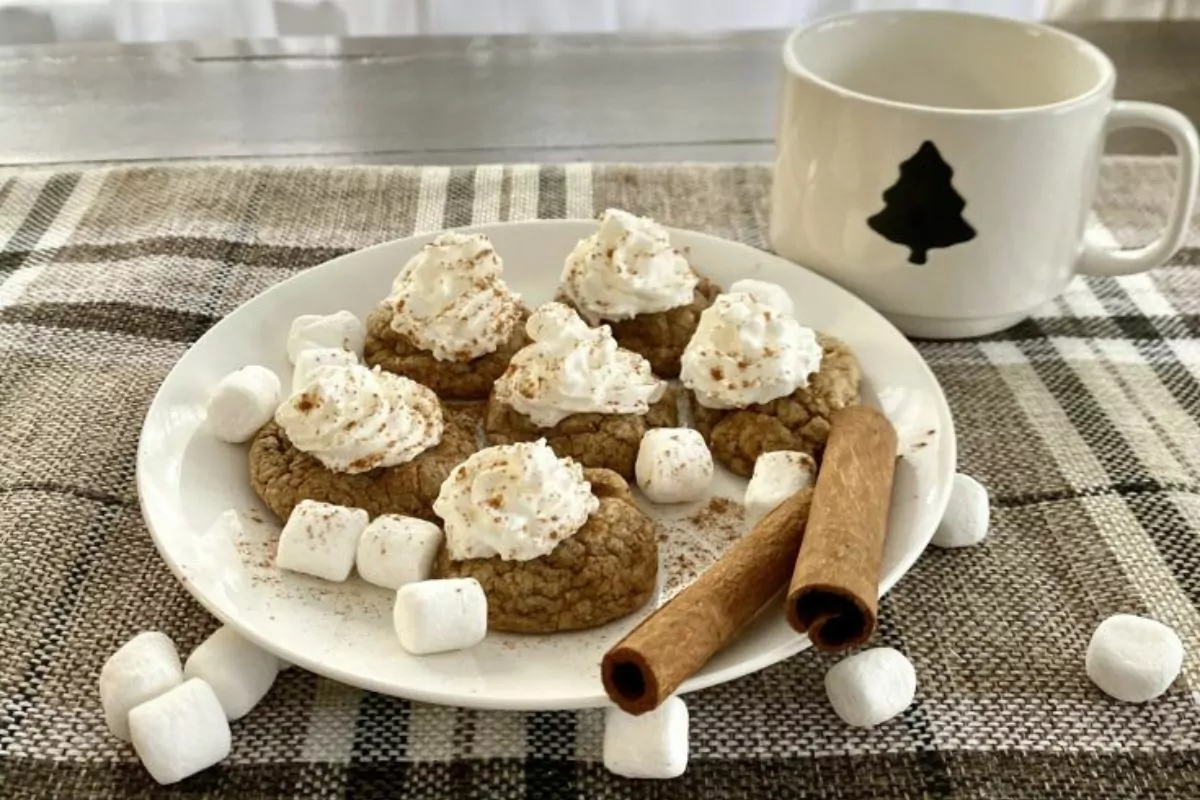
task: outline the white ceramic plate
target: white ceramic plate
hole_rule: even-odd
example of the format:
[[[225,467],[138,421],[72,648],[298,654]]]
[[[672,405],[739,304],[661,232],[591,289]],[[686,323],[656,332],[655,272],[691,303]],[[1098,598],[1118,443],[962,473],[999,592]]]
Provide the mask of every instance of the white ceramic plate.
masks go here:
[[[138,453],[138,485],[145,518],[160,553],[191,593],[217,617],[285,660],[347,684],[417,700],[482,708],[561,709],[604,704],[599,668],[602,653],[635,625],[645,612],[594,631],[550,636],[492,635],[468,651],[428,657],[410,657],[400,647],[391,622],[392,593],[353,578],[343,585],[276,571],[270,562],[277,525],[249,488],[246,447],[220,443],[206,430],[204,404],[208,391],[225,373],[249,363],[273,368],[291,385],[284,342],[294,316],[348,309],[363,317],[387,294],[396,271],[433,235],[424,235],[368,248],[305,271],[254,298],[213,327],[181,359],[163,383],[147,415]],[[674,230],[673,243],[689,249],[693,265],[725,287],[739,278],[754,277],[779,283],[792,293],[801,322],[842,338],[852,346],[864,369],[863,400],[883,408],[899,429],[904,455],[898,472],[883,566],[882,591],[893,586],[924,550],[944,510],[955,469],[955,439],[950,414],[937,381],[911,344],[879,314],[836,285],[787,261],[740,244],[692,232]],[[533,307],[552,298],[564,255],[595,226],[573,220],[486,225],[470,229],[489,234],[505,262],[505,278]],[[785,624],[781,609],[762,614],[750,628],[682,687],[688,692],[737,678],[797,653],[808,645]],[[687,522],[696,508],[658,508],[674,536],[707,535]],[[714,493],[740,499],[745,482],[726,473],[717,476]]]

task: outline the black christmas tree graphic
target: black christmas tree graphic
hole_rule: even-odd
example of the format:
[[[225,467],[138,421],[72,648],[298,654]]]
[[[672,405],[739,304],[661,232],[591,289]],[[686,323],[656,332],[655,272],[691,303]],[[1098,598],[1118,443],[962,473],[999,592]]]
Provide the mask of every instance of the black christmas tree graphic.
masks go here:
[[[885,208],[868,219],[869,226],[883,237],[910,249],[909,262],[915,264],[926,264],[929,249],[948,247],[974,239],[976,231],[961,215],[966,203],[952,186],[953,169],[945,161],[932,141],[925,141],[913,156],[900,164],[898,180],[882,194]]]

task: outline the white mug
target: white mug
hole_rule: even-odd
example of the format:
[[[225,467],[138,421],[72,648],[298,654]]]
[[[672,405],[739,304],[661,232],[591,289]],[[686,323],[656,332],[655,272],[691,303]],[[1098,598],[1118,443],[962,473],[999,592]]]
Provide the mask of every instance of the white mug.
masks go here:
[[[880,310],[909,336],[955,338],[983,335],[1009,327],[1061,292],[1074,274],[1121,275],[1158,267],[1180,248],[1192,210],[1200,161],[1195,128],[1180,112],[1155,104],[1113,101],[1114,66],[1098,48],[1076,37],[1050,27],[986,16],[951,12],[900,11],[863,13],[828,19],[792,33],[784,47],[785,82],[778,131],[770,216],[770,241],[778,254],[832,278]],[[1180,157],[1179,180],[1166,228],[1155,242],[1136,250],[1114,250],[1089,241],[1085,233],[1107,131],[1132,127],[1148,127],[1169,135]]]

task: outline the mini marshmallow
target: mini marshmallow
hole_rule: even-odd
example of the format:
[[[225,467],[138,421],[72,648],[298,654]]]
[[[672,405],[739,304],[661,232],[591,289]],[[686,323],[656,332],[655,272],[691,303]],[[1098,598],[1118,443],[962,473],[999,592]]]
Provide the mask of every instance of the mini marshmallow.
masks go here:
[[[128,714],[131,709],[181,684],[183,677],[179,656],[175,646],[169,637],[159,632],[145,632],[137,635],[113,653],[101,669],[99,680],[99,693],[106,723],[113,734],[124,741],[130,741]]]
[[[207,417],[209,428],[217,438],[230,443],[239,443],[247,441],[264,425],[271,420],[281,400],[281,382],[274,372],[262,366],[250,365],[239,369],[225,376],[216,386],[209,398],[207,406]]]
[[[404,516],[387,514],[377,517],[368,525],[358,543],[356,564],[359,575],[372,584],[395,590],[407,584],[427,580],[432,576],[434,562],[443,536],[438,526],[428,521]]]
[[[761,303],[768,306],[785,315],[794,316],[794,304],[788,292],[782,287],[777,284],[754,279],[743,279],[735,282],[730,286],[729,293],[745,293],[749,294]]]
[[[295,506],[279,537],[276,565],[281,568],[337,582],[345,581],[353,568],[359,539],[368,524],[369,516],[365,510],[308,500],[304,500]]]
[[[603,762],[606,769],[615,774],[629,778],[669,779],[682,775],[686,768],[689,754],[689,714],[683,699],[673,696],[666,699],[657,709],[637,716],[626,713],[618,708],[609,708],[606,713],[603,747]]]
[[[252,710],[271,688],[280,669],[279,660],[272,654],[253,644],[227,626],[222,626],[192,652],[184,665],[184,675],[188,678],[204,679],[216,694],[229,721],[237,720]]]
[[[225,714],[214,690],[203,680],[194,678],[135,708],[128,714],[134,748],[147,771],[161,785],[173,784],[218,763],[231,752],[231,733]]]
[[[796,451],[775,451],[761,454],[757,459],[745,494],[744,503],[748,518],[756,522],[797,492],[813,486],[817,470],[816,462],[810,455]]]
[[[955,474],[951,496],[944,515],[931,540],[932,544],[944,548],[955,548],[976,545],[986,537],[989,528],[990,506],[986,489],[974,479],[964,474]]]
[[[909,707],[914,699],[916,687],[916,674],[913,666],[906,656],[893,648],[872,648],[844,658],[828,670],[825,677],[825,688],[833,709],[844,722],[854,727],[873,727],[893,718]]]
[[[407,584],[398,589],[393,616],[394,623],[402,648],[415,655],[424,655],[468,648],[482,641],[487,631],[487,598],[480,583],[473,578],[429,580]]]
[[[708,493],[714,474],[713,459],[702,435],[696,430],[685,428],[655,428],[646,432],[641,439],[635,465],[636,480],[643,493],[652,501],[658,503],[679,503],[700,500]]]
[[[295,365],[299,354],[305,350],[317,348],[333,348],[349,351],[361,358],[364,344],[365,332],[362,322],[351,312],[343,310],[329,315],[302,315],[294,319],[290,328],[287,343],[288,359]]]
[[[1087,675],[1101,690],[1118,700],[1133,703],[1146,702],[1163,694],[1180,674],[1184,653],[1182,642],[1174,630],[1159,621],[1129,614],[1117,614],[1106,619],[1097,627],[1089,643],[1085,662]]]
[[[359,363],[356,353],[338,348],[321,347],[302,350],[296,357],[293,373],[292,384],[292,394],[297,393],[301,391],[313,370],[323,366],[349,366]]]

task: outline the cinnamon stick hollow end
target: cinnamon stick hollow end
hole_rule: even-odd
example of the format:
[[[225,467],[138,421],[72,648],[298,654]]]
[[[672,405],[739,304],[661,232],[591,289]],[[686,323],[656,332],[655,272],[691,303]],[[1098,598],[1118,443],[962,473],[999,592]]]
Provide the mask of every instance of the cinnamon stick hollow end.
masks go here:
[[[606,653],[601,665],[602,679],[606,692],[622,710],[632,714],[640,714],[653,710],[662,698],[654,670],[644,654],[635,648],[618,646]]]
[[[876,604],[863,601],[861,597],[841,586],[814,584],[805,587],[788,598],[786,613],[789,624],[796,630],[806,632],[817,649],[831,651],[840,651],[866,642],[874,629],[876,621]]]

